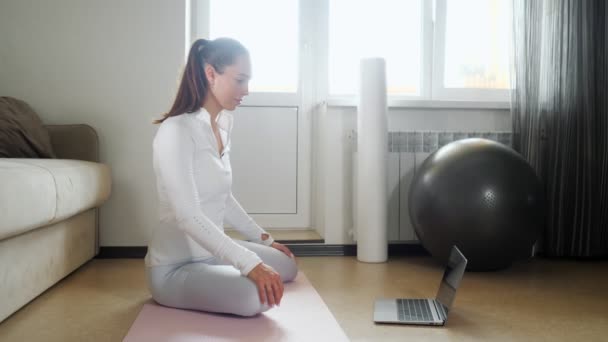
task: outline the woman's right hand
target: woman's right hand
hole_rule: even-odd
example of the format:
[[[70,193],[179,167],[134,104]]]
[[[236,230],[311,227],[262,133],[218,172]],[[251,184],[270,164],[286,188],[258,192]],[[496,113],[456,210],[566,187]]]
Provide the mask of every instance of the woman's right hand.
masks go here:
[[[247,274],[247,277],[253,281],[257,286],[260,299],[262,304],[266,303],[270,306],[279,305],[283,294],[283,283],[279,274],[271,267],[263,263],[260,263]]]

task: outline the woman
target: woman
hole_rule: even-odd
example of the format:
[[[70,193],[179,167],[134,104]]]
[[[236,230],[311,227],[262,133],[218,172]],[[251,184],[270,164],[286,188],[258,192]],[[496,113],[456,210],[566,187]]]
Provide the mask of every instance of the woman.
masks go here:
[[[251,73],[249,54],[241,44],[233,39],[220,38],[210,41],[199,39],[191,47],[183,77],[174,103],[170,111],[157,121],[160,125],[153,142],[153,161],[159,198],[160,226],[154,233],[146,257],[146,265],[148,285],[154,299],[162,305],[179,308],[252,316],[280,304],[283,293],[283,283],[294,279],[297,273],[295,258],[287,247],[277,242],[246,213],[231,193],[232,176],[229,155],[233,116],[225,110],[234,110],[248,93],[248,84]],[[224,234],[223,227],[224,220],[245,235],[250,241],[236,241]]]

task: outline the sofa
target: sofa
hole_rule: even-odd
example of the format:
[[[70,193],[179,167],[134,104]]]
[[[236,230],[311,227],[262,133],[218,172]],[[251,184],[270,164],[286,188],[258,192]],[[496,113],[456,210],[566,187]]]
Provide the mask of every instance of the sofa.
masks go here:
[[[0,158],[0,322],[98,254],[99,248],[99,209],[110,196],[111,185],[110,168],[106,165],[99,163],[98,136],[92,127],[82,124],[69,125],[42,125],[43,129],[48,133],[53,157]],[[0,134],[8,134],[0,129]]]

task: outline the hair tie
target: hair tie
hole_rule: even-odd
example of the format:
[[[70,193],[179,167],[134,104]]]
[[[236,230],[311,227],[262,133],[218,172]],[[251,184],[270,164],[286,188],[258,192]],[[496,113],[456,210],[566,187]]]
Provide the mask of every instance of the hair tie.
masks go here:
[[[197,47],[197,52],[201,52],[208,44],[211,41],[204,39],[201,38],[196,41]]]

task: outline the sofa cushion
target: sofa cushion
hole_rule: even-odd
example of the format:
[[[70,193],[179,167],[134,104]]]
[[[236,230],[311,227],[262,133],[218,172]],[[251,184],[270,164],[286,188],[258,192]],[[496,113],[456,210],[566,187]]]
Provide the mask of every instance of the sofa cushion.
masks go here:
[[[17,158],[54,158],[55,156],[51,143],[49,134],[38,116],[28,104],[20,100],[10,97],[0,97],[0,157]]]
[[[77,160],[47,159],[0,159],[0,181],[4,183],[0,188],[0,230],[0,239],[23,233],[30,230],[60,221],[87,210],[100,205],[109,197],[111,184],[109,168],[103,164]]]
[[[2,183],[0,187],[0,239],[20,233],[39,226],[44,225],[52,220],[55,212],[56,192],[52,175],[46,170],[15,161],[19,159],[0,159],[0,179]]]

